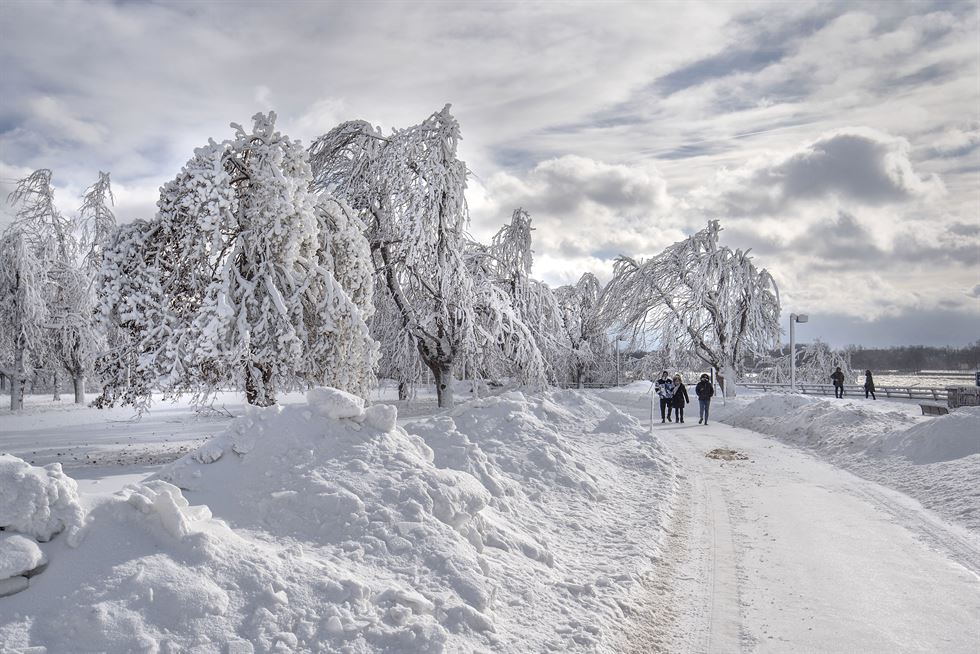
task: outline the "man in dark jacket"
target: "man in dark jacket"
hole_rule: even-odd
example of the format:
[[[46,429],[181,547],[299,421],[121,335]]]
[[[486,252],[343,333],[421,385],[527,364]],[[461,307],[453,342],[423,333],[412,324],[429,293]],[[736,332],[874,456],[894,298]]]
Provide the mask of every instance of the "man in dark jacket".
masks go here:
[[[831,376],[833,382],[836,398],[843,398],[844,394],[844,382],[845,376],[840,367],[838,366]]]
[[[709,407],[711,399],[714,393],[713,387],[708,374],[702,374],[700,380],[696,386],[695,390],[699,403],[699,424],[708,424]]]

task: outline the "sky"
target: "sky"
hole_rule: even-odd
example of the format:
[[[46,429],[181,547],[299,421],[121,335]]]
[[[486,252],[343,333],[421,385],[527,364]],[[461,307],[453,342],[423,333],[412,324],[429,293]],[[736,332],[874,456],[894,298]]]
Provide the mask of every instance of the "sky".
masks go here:
[[[648,257],[715,220],[721,220],[723,244],[752,251],[757,266],[771,271],[779,286],[783,313],[808,313],[812,320],[798,329],[798,340],[822,339],[834,345],[962,345],[980,339],[980,27],[977,2],[324,2],[59,2],[3,0],[0,4],[0,191],[5,199],[15,181],[37,168],[51,168],[60,208],[73,213],[100,170],[111,172],[119,221],[153,217],[159,187],[175,176],[197,147],[233,136],[230,122],[247,124],[255,112],[275,110],[280,131],[306,143],[344,120],[363,119],[386,129],[412,126],[450,102],[464,134],[459,153],[471,171],[467,193],[473,237],[486,242],[519,206],[532,213],[536,276],[554,286],[572,282],[588,270],[607,281],[617,256]],[[0,228],[9,222],[10,206],[0,209]]]

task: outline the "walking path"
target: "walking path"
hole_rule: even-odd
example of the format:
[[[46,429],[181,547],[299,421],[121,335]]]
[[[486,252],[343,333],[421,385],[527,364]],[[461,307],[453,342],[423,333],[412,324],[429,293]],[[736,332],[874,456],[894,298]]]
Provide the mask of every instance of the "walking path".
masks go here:
[[[980,651],[980,542],[974,534],[943,521],[902,494],[856,476],[757,433],[716,423],[706,427],[697,424],[696,409],[685,425],[656,423],[652,429],[678,460],[682,477],[679,498],[689,498],[676,508],[670,548],[650,583],[649,619],[630,636],[635,652],[886,652],[975,653]],[[642,421],[649,420],[649,404],[610,393],[607,397]],[[724,461],[705,456],[718,447],[746,454],[747,460]]]

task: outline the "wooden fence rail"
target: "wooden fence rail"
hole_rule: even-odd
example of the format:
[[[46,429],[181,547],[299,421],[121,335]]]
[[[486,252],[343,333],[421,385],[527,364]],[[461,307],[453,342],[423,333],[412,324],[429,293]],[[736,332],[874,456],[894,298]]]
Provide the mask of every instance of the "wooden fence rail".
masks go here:
[[[876,385],[875,392],[877,396],[883,396],[887,398],[898,398],[922,400],[947,401],[949,392],[944,388],[908,386],[902,387],[896,386]],[[823,384],[797,383],[796,388],[803,394],[834,396],[834,385]],[[738,382],[738,385],[751,389],[763,390],[790,391],[790,384],[782,383],[752,382]],[[846,384],[844,388],[845,397],[864,396],[864,385]]]

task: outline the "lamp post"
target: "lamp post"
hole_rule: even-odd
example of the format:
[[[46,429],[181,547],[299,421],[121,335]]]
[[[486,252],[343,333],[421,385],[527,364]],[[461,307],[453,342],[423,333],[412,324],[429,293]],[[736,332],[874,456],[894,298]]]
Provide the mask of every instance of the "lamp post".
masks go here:
[[[808,315],[791,313],[790,316],[790,344],[791,376],[791,390],[795,392],[796,370],[795,334],[795,323],[808,323]]]

